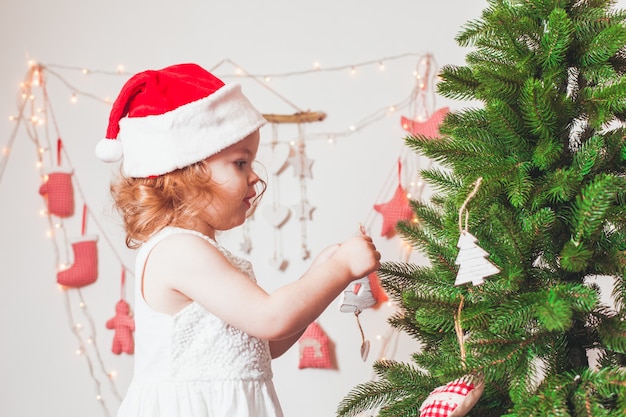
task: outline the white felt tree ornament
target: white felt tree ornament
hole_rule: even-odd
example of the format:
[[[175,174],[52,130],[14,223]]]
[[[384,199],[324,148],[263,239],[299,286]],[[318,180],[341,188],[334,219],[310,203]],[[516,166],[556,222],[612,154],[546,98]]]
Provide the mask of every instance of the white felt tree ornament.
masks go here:
[[[501,271],[486,258],[490,255],[477,244],[477,240],[470,232],[462,231],[457,246],[460,250],[456,259],[455,264],[459,266],[455,283],[458,286],[470,282],[474,285],[479,285],[483,283],[483,278],[496,274]]]
[[[459,210],[459,224],[460,236],[457,245],[459,252],[454,264],[459,266],[455,282],[455,286],[461,285],[470,282],[474,285],[480,285],[484,282],[483,278],[499,273],[499,269],[488,260],[489,253],[476,244],[479,240],[468,231],[468,214],[466,210],[467,205],[477,192],[483,177],[479,177],[475,182],[473,191],[470,193]],[[465,228],[463,228],[463,215],[465,212]]]

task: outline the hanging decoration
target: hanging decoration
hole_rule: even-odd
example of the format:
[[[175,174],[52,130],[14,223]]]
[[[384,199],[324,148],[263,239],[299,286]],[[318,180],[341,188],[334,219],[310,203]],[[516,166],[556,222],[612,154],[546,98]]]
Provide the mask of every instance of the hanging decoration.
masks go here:
[[[433,390],[420,407],[420,417],[462,417],[466,415],[481,397],[484,387],[484,381],[481,375],[468,375]],[[460,251],[455,264],[460,265],[455,284],[460,285],[471,282],[475,285],[483,284],[483,278],[498,273],[499,269],[487,260],[488,253],[476,245],[477,239],[468,232],[469,214],[466,208],[470,200],[475,196],[483,178],[479,177],[474,183],[474,187],[462,205],[459,211],[459,221],[460,237],[458,245]],[[464,304],[464,296],[461,294],[459,305],[454,317],[454,326],[460,350],[461,363],[465,369],[466,358],[465,341],[466,335],[462,325],[462,315]],[[465,213],[465,227],[463,227],[463,217]]]
[[[330,340],[317,321],[313,321],[307,328],[298,341],[299,347],[299,369],[310,368],[334,369],[335,367],[332,362],[330,347]]]
[[[389,298],[387,294],[381,285],[379,276],[376,272],[372,272],[368,277],[369,284],[372,295],[376,302],[372,307],[375,308],[379,307],[381,304],[389,300]]]
[[[273,200],[271,206],[262,206],[261,211],[265,219],[274,229],[274,252],[269,262],[277,269],[281,271],[287,269],[288,263],[283,254],[281,229],[293,215],[300,223],[301,245],[301,258],[306,261],[310,256],[307,240],[307,223],[312,220],[312,213],[315,208],[309,202],[307,196],[307,179],[312,179],[312,170],[313,160],[306,155],[305,148],[305,141],[304,124],[323,121],[327,115],[322,112],[312,112],[308,111],[287,115],[264,114],[265,119],[271,124],[273,132],[271,146],[272,155],[269,165],[270,173],[274,182]],[[279,174],[280,176],[288,165],[292,167],[294,176],[299,183],[300,193],[300,201],[290,208],[281,203]],[[298,129],[298,137],[297,142],[288,148],[278,142],[278,124],[296,124]]]
[[[268,168],[272,179],[273,190],[272,197],[272,204],[262,207],[261,211],[265,220],[274,228],[274,249],[270,263],[275,269],[282,271],[287,268],[288,262],[283,253],[282,238],[281,228],[288,221],[291,216],[291,210],[286,206],[281,203],[280,186],[279,176],[287,166],[291,148],[287,145],[278,143],[278,123],[271,123],[272,131],[271,147],[270,148],[272,153]]]
[[[8,142],[12,146],[21,125],[35,146],[37,164],[41,180],[38,192],[44,199],[45,209],[40,212],[47,219],[49,226],[47,235],[53,247],[57,269],[57,282],[62,293],[70,328],[78,344],[76,354],[87,362],[95,393],[94,397],[107,417],[112,415],[110,409],[118,407],[109,405],[102,381],[108,381],[110,394],[118,403],[121,399],[114,380],[116,372],[106,369],[97,341],[97,327],[81,291],[82,287],[95,283],[98,271],[96,236],[86,236],[86,224],[89,210],[77,176],[61,137],[48,94],[44,65],[32,64],[21,85],[19,112],[13,119],[17,123]],[[76,197],[82,200],[81,234],[77,237],[68,238],[66,222],[71,220],[75,213]],[[0,163],[0,178],[11,152],[9,147],[5,147],[2,152],[2,159]],[[51,143],[50,137],[56,137],[56,144]],[[54,135],[48,131],[49,127],[54,129]]]
[[[483,382],[474,382],[469,378],[461,378],[439,387],[432,391],[420,407],[420,417],[464,417],[479,400],[484,388]]]
[[[477,244],[478,240],[468,230],[468,212],[465,212],[466,206],[476,193],[483,178],[477,178],[474,188],[463,204],[459,211],[459,222],[460,236],[457,246],[460,250],[454,264],[459,265],[455,285],[458,286],[470,282],[474,285],[480,285],[484,282],[483,278],[499,273],[499,269],[486,258],[490,255]],[[462,220],[464,211],[466,215],[465,227],[463,229]]]
[[[134,352],[134,340],[133,333],[135,329],[135,325],[130,306],[126,301],[124,297],[125,279],[125,270],[122,266],[121,285],[121,293],[120,300],[116,303],[115,310],[115,316],[107,321],[105,325],[107,329],[112,329],[115,331],[112,344],[112,352],[117,355],[122,353],[133,354]]]
[[[398,222],[403,221],[407,221],[413,218],[413,213],[407,194],[401,183],[401,179],[402,165],[400,159],[398,161],[398,184],[391,200],[381,204],[375,204],[373,208],[383,216],[383,223],[380,235],[388,238],[395,236],[395,227]]]
[[[434,389],[424,401],[420,407],[420,417],[464,417],[478,401],[480,398],[484,389],[484,378],[480,375],[467,375],[462,377]],[[454,319],[455,332],[459,343],[461,365],[465,368],[466,359],[465,340],[465,335],[462,326],[462,314],[464,303],[464,298],[461,294],[459,306],[455,314]]]
[[[57,165],[54,170],[43,177],[44,182],[39,189],[39,194],[45,199],[49,214],[61,217],[69,217],[73,215],[74,211],[74,192],[72,184],[72,177],[73,169],[62,166],[62,151],[63,147],[61,138],[57,138]]]
[[[439,137],[439,128],[445,117],[449,112],[449,107],[444,107],[440,108],[433,112],[434,104],[434,91],[433,86],[436,73],[436,67],[433,71],[434,60],[431,54],[425,54],[418,62],[416,72],[416,84],[412,94],[411,106],[409,107],[410,117],[401,116],[401,125],[404,130],[413,135],[421,135],[430,138],[435,138]],[[429,98],[432,99],[432,104],[428,103]]]
[[[73,255],[73,262],[71,266],[58,272],[57,275],[57,282],[63,286],[77,288],[85,286],[94,283],[97,279],[98,273],[97,236],[85,236],[87,212],[87,206],[83,205],[83,215],[81,237],[70,241],[71,243]]]
[[[403,116],[401,118],[401,124],[404,130],[405,130],[412,135],[419,135],[430,138],[435,138],[439,137],[439,128],[449,111],[449,107],[444,107],[439,109],[425,121],[423,121],[409,119]]]
[[[370,284],[370,277],[366,276],[352,282],[347,289],[343,291],[340,297],[339,308],[340,312],[347,313],[354,313],[362,340],[360,351],[362,360],[366,362],[370,349],[370,342],[365,337],[359,318],[359,316],[363,310],[373,307],[377,304],[377,300],[374,298]],[[359,231],[361,235],[366,235],[366,231],[363,225],[359,225]]]

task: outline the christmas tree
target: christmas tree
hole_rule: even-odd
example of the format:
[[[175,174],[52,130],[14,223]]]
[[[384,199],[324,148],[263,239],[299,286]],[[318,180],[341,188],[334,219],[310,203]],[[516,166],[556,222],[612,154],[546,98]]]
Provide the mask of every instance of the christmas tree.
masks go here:
[[[437,166],[421,173],[435,192],[429,202],[411,201],[418,223],[402,222],[395,225],[400,235],[428,257],[428,266],[386,261],[380,272],[383,286],[400,308],[388,321],[421,343],[409,362],[380,359],[374,363],[376,378],[353,387],[338,407],[339,416],[373,415],[388,416],[450,415],[450,410],[428,415],[419,409],[435,388],[460,379],[481,385],[483,390],[468,416],[626,416],[626,174],[626,13],[614,9],[614,0],[490,0],[479,18],[466,23],[456,38],[458,44],[471,49],[463,66],[443,66],[437,92],[447,98],[471,102],[467,108],[448,114],[437,138],[414,136],[405,139],[409,148],[438,162]],[[459,237],[469,230],[498,272],[485,277],[483,283],[455,285]],[[600,297],[606,287],[609,299]]]

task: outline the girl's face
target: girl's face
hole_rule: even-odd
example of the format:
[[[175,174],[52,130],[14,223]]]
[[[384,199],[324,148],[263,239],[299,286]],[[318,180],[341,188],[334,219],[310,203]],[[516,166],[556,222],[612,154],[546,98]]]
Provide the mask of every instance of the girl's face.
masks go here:
[[[252,205],[252,201],[256,195],[255,185],[260,179],[253,170],[252,165],[256,157],[260,139],[259,131],[257,130],[242,140],[230,146],[205,160],[204,165],[211,178],[212,198],[207,206],[201,219],[202,227],[208,228],[203,232],[213,238],[215,230],[227,230],[243,224]]]

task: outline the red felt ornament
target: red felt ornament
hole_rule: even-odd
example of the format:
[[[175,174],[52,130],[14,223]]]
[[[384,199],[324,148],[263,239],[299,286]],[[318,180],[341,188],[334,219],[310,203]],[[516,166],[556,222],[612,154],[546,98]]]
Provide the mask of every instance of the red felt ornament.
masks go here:
[[[72,182],[73,169],[61,167],[62,143],[61,138],[57,138],[57,168],[46,175],[46,180],[39,188],[39,194],[44,197],[50,214],[60,217],[69,217],[73,215],[74,211],[74,194]]]
[[[413,120],[403,116],[401,116],[401,122],[402,128],[413,135],[419,135],[431,138],[435,138],[439,137],[439,129],[445,117],[449,112],[449,107],[444,107],[435,111],[427,120],[423,121]]]
[[[64,218],[72,216],[74,212],[74,196],[72,182],[72,170],[64,170],[59,168],[47,175],[47,180],[39,187],[39,194],[45,198],[49,214]]]
[[[115,316],[106,322],[106,328],[115,330],[112,347],[112,352],[118,355],[122,353],[133,354],[134,352],[134,345],[133,332],[135,328],[134,320],[131,315],[131,310],[129,305],[123,298],[116,303],[115,312]]]
[[[482,381],[475,383],[464,378],[461,378],[439,387],[432,391],[420,407],[420,417],[464,417],[469,411],[478,401],[482,393],[484,386]]]
[[[381,232],[381,236],[389,238],[395,236],[395,226],[400,221],[410,220],[413,216],[413,212],[410,205],[406,190],[401,186],[401,163],[398,159],[398,185],[391,200],[382,204],[375,204],[374,209],[383,215],[383,223]]]
[[[57,283],[68,287],[79,288],[93,283],[97,280],[98,270],[97,237],[91,237],[87,236],[75,241],[71,243],[72,247],[74,260],[72,265],[68,268],[57,273]]]
[[[121,277],[121,299],[116,303],[115,312],[115,316],[107,321],[105,325],[107,329],[112,329],[115,331],[112,344],[112,352],[118,355],[122,353],[133,354],[134,352],[134,342],[133,333],[135,329],[135,325],[130,306],[124,299],[125,273],[125,268],[122,266]]]
[[[62,285],[68,287],[79,288],[93,283],[97,280],[98,272],[98,263],[97,236],[85,236],[87,214],[88,210],[86,205],[83,205],[83,209],[81,233],[81,237],[75,239],[71,242],[73,254],[73,262],[71,266],[57,273],[57,282]]]
[[[299,369],[308,368],[313,368],[332,369],[333,365],[331,360],[330,349],[330,341],[328,337],[321,327],[317,322],[312,322],[299,339],[299,350],[300,354],[299,365]]]
[[[372,272],[368,277],[369,281],[370,289],[375,300],[376,300],[376,304],[372,308],[376,308],[389,299],[385,291],[382,287],[380,282],[380,278],[378,276],[376,272]]]

